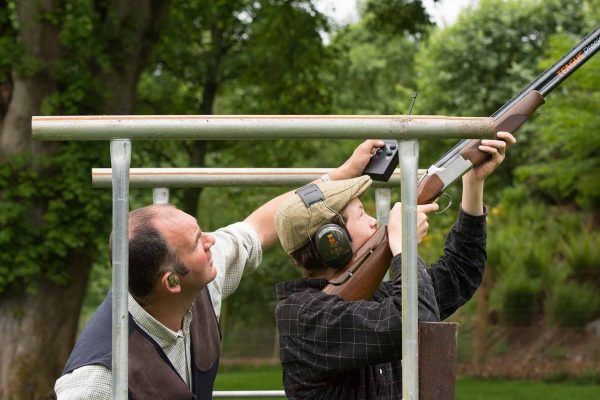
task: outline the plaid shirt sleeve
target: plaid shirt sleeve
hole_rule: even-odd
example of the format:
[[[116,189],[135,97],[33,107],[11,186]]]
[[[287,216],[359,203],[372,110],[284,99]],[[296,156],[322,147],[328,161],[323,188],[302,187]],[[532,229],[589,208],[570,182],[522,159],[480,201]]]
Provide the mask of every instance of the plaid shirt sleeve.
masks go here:
[[[311,360],[312,367],[324,371],[339,371],[358,368],[370,364],[400,359],[402,351],[401,284],[400,274],[396,274],[395,283],[381,286],[372,301],[345,301],[337,296],[330,296],[318,291],[308,291],[303,294],[298,314],[294,313],[295,306],[289,307],[287,316],[285,309],[278,309],[278,323],[286,332],[286,319],[290,326],[297,327],[300,346],[294,348],[291,357],[301,357],[305,360]],[[419,295],[418,316],[420,320],[433,321],[440,320],[431,281],[425,270],[425,265],[420,262],[418,284]],[[401,257],[397,255],[392,261],[392,266],[395,270],[399,269]],[[294,319],[299,322],[296,326]]]
[[[444,320],[470,299],[481,283],[487,261],[486,244],[486,212],[481,216],[473,216],[465,213],[461,208],[457,222],[451,228],[445,244],[443,256],[427,270],[431,278],[440,312],[440,318]]]

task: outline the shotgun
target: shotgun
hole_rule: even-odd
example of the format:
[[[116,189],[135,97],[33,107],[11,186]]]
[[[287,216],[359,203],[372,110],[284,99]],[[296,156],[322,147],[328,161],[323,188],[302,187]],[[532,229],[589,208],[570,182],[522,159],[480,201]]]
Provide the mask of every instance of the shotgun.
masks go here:
[[[492,115],[495,120],[495,132],[504,131],[514,133],[524,124],[537,108],[544,103],[544,99],[548,94],[595,54],[600,48],[600,26],[568,52],[557,62],[545,71]],[[371,299],[389,267],[392,256],[388,243],[386,226],[382,225],[357,251],[347,266],[335,274],[323,290],[325,293],[338,295],[348,301],[366,299]],[[487,159],[488,154],[478,150],[481,139],[465,139],[457,144],[439,160],[430,167],[418,183],[417,190],[417,204],[425,204],[433,202],[453,182],[469,170]]]
[[[495,122],[495,132],[504,131],[515,133],[528,119],[538,107],[544,104],[544,98],[554,89],[600,50],[600,26],[575,46],[553,65],[541,74],[533,81],[492,115]],[[429,167],[419,182],[417,188],[417,204],[423,204],[430,203],[437,199],[449,185],[473,167],[487,160],[489,155],[479,150],[481,139],[466,139],[461,141],[445,154],[439,160]]]

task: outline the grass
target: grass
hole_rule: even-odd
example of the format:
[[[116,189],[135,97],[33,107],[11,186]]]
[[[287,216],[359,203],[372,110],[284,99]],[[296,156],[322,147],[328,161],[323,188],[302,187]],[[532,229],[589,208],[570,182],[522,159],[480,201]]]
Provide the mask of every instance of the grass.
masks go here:
[[[600,385],[563,382],[559,383],[550,383],[521,380],[513,380],[509,381],[499,380],[464,378],[458,378],[456,388],[456,400],[498,400],[502,399],[519,400],[561,400],[565,399],[588,400],[600,400]],[[215,385],[215,390],[282,390],[281,371],[280,367],[262,366],[260,367],[229,367],[220,369]]]

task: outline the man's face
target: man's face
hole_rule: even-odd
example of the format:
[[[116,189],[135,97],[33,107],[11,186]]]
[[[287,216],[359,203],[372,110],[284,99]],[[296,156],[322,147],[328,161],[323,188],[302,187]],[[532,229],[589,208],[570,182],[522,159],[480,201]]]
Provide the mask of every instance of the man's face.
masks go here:
[[[354,252],[370,237],[377,231],[377,220],[366,213],[361,202],[358,198],[354,198],[342,211],[342,214],[346,221],[346,227],[352,239],[352,251]]]
[[[202,232],[195,218],[175,208],[163,209],[155,218],[155,225],[163,235],[177,256],[179,260],[187,269],[188,273],[184,275],[178,274],[180,279],[181,284],[183,291],[187,288],[196,291],[204,287],[216,277],[216,270],[213,265],[211,252],[210,249],[215,242],[214,237],[207,233]]]

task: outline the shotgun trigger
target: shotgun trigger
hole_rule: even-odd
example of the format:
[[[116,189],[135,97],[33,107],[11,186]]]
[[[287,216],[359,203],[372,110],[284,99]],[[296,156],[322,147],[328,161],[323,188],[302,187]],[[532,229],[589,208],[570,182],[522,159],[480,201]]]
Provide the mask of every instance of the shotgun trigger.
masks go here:
[[[441,210],[433,213],[436,215],[438,215],[443,213],[449,209],[452,204],[453,200],[451,196],[447,193],[446,192],[442,192],[441,194],[442,196],[446,196],[449,200],[449,202],[447,206]]]

